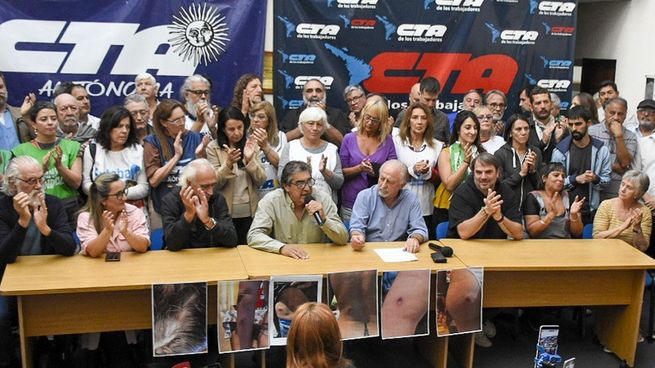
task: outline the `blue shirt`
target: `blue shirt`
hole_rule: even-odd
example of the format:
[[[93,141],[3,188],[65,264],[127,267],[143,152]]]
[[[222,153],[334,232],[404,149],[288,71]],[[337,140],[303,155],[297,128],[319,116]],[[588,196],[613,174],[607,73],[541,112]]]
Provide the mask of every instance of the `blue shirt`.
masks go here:
[[[350,233],[357,232],[365,234],[366,241],[394,241],[405,240],[412,235],[420,235],[424,241],[428,239],[427,227],[423,218],[419,200],[415,193],[407,189],[401,189],[397,198],[390,209],[379,194],[377,184],[362,191],[358,194],[353,207],[350,225]]]
[[[0,124],[0,149],[10,150],[20,144],[17,133],[13,118],[8,108],[4,113],[4,124]]]

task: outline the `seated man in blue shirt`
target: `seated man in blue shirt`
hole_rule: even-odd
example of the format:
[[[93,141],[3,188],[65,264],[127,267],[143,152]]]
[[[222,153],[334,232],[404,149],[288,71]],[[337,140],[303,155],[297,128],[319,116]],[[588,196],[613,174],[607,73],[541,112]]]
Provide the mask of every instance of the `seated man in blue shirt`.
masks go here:
[[[406,166],[397,160],[391,160],[384,163],[381,168],[378,184],[359,193],[354,203],[350,225],[351,245],[355,250],[362,250],[366,241],[376,242],[406,240],[405,250],[415,253],[419,251],[420,244],[428,239],[427,228],[423,218],[419,200],[416,194],[404,188],[407,182],[408,173]]]

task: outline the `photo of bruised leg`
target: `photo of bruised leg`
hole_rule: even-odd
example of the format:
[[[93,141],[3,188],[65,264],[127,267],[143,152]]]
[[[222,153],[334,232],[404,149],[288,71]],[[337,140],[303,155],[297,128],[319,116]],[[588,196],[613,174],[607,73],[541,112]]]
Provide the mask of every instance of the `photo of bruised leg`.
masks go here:
[[[437,307],[438,335],[442,336],[480,331],[482,327],[481,313],[482,303],[482,280],[481,272],[475,272],[470,269],[456,269],[458,270],[439,271],[437,277],[437,296],[438,300]]]
[[[417,332],[417,327],[419,323],[427,313],[429,309],[429,292],[430,270],[414,270],[412,271],[399,271],[388,289],[382,303],[381,311],[382,339],[392,338],[425,335],[429,333],[428,323]],[[384,278],[390,280],[386,272]]]
[[[377,312],[377,272],[374,270],[363,271],[336,273],[328,275],[329,287],[330,294],[328,299],[332,302],[334,298],[337,304],[330,306],[337,316],[337,320],[343,340],[368,337],[373,337],[379,335]]]
[[[219,348],[221,352],[227,352],[245,350],[268,348],[268,292],[269,280],[251,280],[249,281],[225,281],[219,283],[218,311],[220,324],[219,329]]]

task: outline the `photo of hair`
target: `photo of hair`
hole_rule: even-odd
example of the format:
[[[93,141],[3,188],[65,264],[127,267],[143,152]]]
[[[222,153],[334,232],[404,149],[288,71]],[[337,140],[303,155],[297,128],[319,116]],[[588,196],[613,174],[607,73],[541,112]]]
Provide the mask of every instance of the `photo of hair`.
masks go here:
[[[163,284],[152,285],[153,353],[154,357],[203,353],[208,352],[207,329],[207,283]]]
[[[219,353],[265,349],[269,348],[269,333],[268,329],[269,323],[268,315],[269,305],[269,280],[242,280],[240,281],[222,281],[218,283],[218,331]]]
[[[387,339],[416,336],[429,335],[429,321],[427,317],[429,309],[430,293],[430,270],[413,270],[410,271],[384,272],[382,281],[381,316],[381,333],[382,339]]]
[[[328,303],[337,320],[342,339],[346,340],[379,336],[377,270],[372,270],[334,273],[328,275]]]
[[[445,336],[477,332],[482,330],[483,272],[483,267],[449,270],[441,270],[437,272],[436,294],[437,292],[436,302],[437,336]]]
[[[288,276],[272,277],[269,293],[270,308],[275,312],[269,315],[269,323],[270,345],[286,345],[286,339],[292,324],[293,316],[297,309],[303,304],[309,302],[321,302],[322,284],[322,276],[318,275],[305,275],[301,276]]]

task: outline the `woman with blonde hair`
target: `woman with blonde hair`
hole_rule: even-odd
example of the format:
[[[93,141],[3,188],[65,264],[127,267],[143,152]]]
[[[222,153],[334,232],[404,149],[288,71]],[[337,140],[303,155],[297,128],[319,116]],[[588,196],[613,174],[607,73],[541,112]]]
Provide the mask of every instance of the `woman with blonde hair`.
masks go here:
[[[248,130],[248,136],[253,138],[256,142],[260,149],[259,158],[266,174],[266,180],[259,188],[260,199],[269,192],[280,187],[278,174],[278,170],[281,153],[284,148],[287,144],[286,134],[278,129],[275,109],[271,103],[267,101],[263,101],[253,105],[250,110],[249,116],[250,120],[250,126]]]
[[[340,147],[340,155],[345,181],[341,190],[342,198],[341,216],[344,221],[349,221],[354,202],[359,192],[377,183],[379,174],[379,169],[384,162],[397,158],[395,147],[390,132],[391,127],[388,123],[389,112],[386,104],[382,98],[369,98],[362,110],[357,127],[357,131],[346,134]]]
[[[310,302],[301,305],[295,312],[287,340],[287,368],[354,368],[350,361],[342,357],[343,349],[339,327],[334,316],[328,307],[324,304],[314,302]]]

